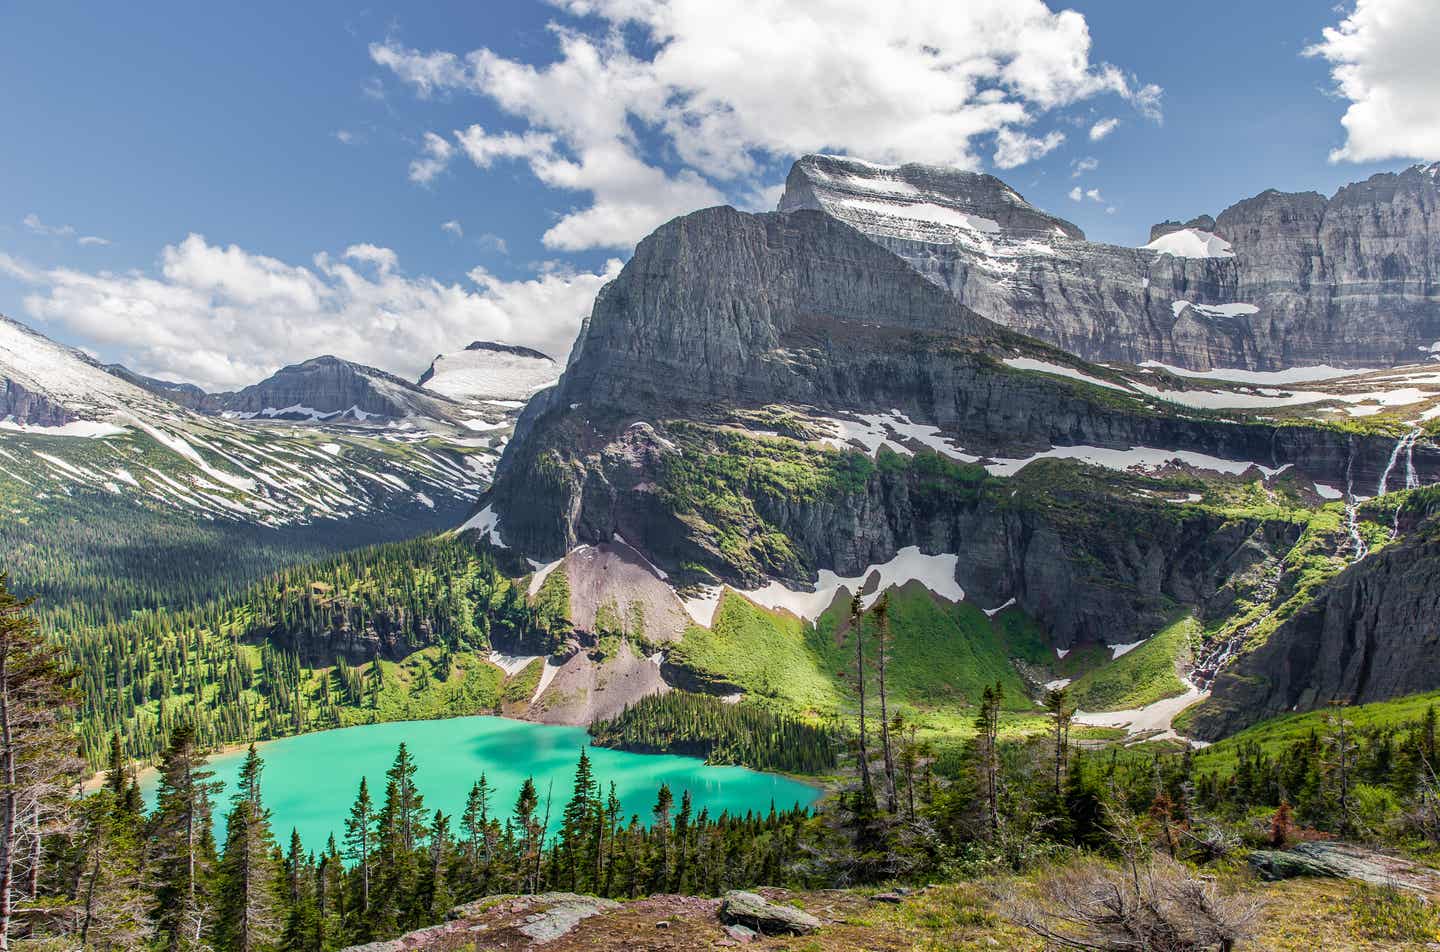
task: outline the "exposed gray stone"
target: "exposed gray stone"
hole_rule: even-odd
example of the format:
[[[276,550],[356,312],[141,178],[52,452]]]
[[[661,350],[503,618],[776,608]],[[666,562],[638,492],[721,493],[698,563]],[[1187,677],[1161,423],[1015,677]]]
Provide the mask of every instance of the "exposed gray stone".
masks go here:
[[[1284,851],[1255,851],[1249,855],[1248,862],[1264,878],[1274,880],[1298,877],[1318,877],[1356,880],[1380,886],[1394,886],[1430,895],[1440,888],[1440,874],[1404,859],[1352,844],[1336,842],[1306,842]]]
[[[803,935],[812,932],[820,927],[820,921],[812,915],[794,907],[772,903],[755,893],[742,891],[728,891],[722,899],[720,914],[723,921],[729,924],[749,927],[764,935],[778,935],[782,934]]]
[[[1267,369],[1325,363],[1363,367],[1417,362],[1440,336],[1440,165],[1418,166],[1344,187],[1329,199],[1316,193],[1266,192],[1238,203],[1216,216],[1156,225],[1151,240],[1186,227],[1212,232],[1232,245],[1233,257],[1188,258],[1087,241],[1076,226],[1040,212],[995,177],[910,164],[891,169],[831,156],[807,156],[793,166],[780,210],[819,209],[852,224],[981,315],[1092,360],[1137,362],[1151,359],[1201,370],[1219,366]],[[1185,300],[1195,305],[1252,304],[1260,310],[1255,315],[1225,316],[1177,304]],[[994,221],[994,232],[947,224],[936,208]],[[904,210],[912,202],[926,203],[921,214]]]

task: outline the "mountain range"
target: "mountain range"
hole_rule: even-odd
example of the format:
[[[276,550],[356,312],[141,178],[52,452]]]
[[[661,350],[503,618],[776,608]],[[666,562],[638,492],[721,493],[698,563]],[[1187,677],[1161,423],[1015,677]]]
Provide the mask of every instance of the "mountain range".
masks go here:
[[[416,383],[329,355],[291,365],[239,392],[214,393],[100,364],[8,320],[0,324],[0,480],[14,514],[104,497],[206,521],[288,526],[375,524],[371,541],[456,525],[528,583],[530,599],[561,585],[570,647],[554,650],[527,710],[536,718],[579,724],[618,713],[638,696],[680,685],[741,696],[758,686],[698,658],[686,641],[742,602],[819,624],[856,592],[918,585],[938,599],[1035,624],[1054,654],[1027,662],[1030,686],[1065,680],[1068,654],[1149,646],[1182,615],[1203,631],[1172,658],[1176,685],[1202,703],[1186,715],[1196,736],[1217,737],[1283,710],[1398,696],[1440,683],[1414,632],[1428,614],[1430,484],[1440,478],[1440,370],[1427,362],[1440,329],[1433,280],[1437,167],[1415,167],[1322,195],[1266,192],[1217,214],[1157,224],[1141,249],[1099,244],[990,175],[815,155],[794,163],[776,213],[704,208],[659,227],[597,298],[564,368],[530,348],[480,341],[436,358]],[[629,647],[599,659],[580,649],[618,616],[639,645],[661,650],[654,665]],[[525,663],[543,656],[536,644],[503,646]]]

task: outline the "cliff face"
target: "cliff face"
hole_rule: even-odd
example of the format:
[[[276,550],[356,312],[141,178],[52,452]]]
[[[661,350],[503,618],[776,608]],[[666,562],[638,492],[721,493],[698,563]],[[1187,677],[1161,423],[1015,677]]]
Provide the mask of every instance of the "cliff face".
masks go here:
[[[369,416],[400,418],[416,414],[442,418],[455,409],[453,401],[441,394],[434,394],[389,373],[331,356],[322,356],[283,368],[265,380],[236,392],[209,394],[200,407],[205,412],[286,418],[326,417],[348,414],[362,420]]]
[[[1137,362],[1150,360],[1197,369],[1232,367],[1266,370],[1325,363],[1354,366],[1377,366],[1420,361],[1440,335],[1440,164],[1372,178],[1344,188],[1329,200],[1318,194],[1267,192],[1239,203],[1216,216],[1156,225],[1147,248],[1128,248],[1086,241],[1079,228],[1039,211],[994,177],[911,165],[888,168],[842,158],[809,155],[791,168],[780,210],[817,209],[851,224],[979,314],[1091,360]]]
[[[1317,598],[1278,628],[1262,646],[1243,656],[1217,677],[1210,700],[1196,712],[1193,730],[1196,737],[1214,740],[1281,713],[1318,709],[1333,701],[1361,704],[1434,689],[1440,682],[1440,523],[1424,524],[1412,538],[1356,563],[1325,586]]]
[[[960,582],[980,605],[1013,598],[1050,625],[1060,645],[1086,636],[1127,642],[1179,602],[1202,602],[1253,555],[1252,535],[1266,554],[1286,541],[1264,522],[1231,525],[1170,504],[1089,490],[1062,504],[1011,502],[1022,476],[984,494],[935,500],[927,477],[880,467],[843,491],[821,496],[797,494],[759,479],[733,489],[735,506],[756,514],[717,528],[676,503],[676,470],[726,451],[685,426],[718,433],[746,414],[789,408],[798,417],[893,414],[934,429],[973,458],[1022,458],[1053,446],[1157,447],[1281,467],[1343,485],[1348,470],[1358,482],[1377,479],[1395,447],[1394,439],[1356,436],[1323,426],[1231,422],[1160,408],[1132,394],[1007,367],[1019,355],[1062,363],[1091,376],[1106,374],[979,317],[895,256],[836,219],[811,210],[755,216],[719,207],[676,219],[645,240],[617,280],[602,290],[559,385],[536,396],[525,409],[488,499],[506,545],[531,558],[553,560],[580,543],[605,543],[619,535],[678,577],[700,569],[746,588],[772,578],[811,581],[819,568],[854,574],[912,544],[927,552],[960,552]],[[1434,446],[1422,443],[1414,460],[1426,478],[1440,469]],[[1076,511],[1101,513],[1099,521],[1070,519]],[[771,531],[785,542],[763,543]]]

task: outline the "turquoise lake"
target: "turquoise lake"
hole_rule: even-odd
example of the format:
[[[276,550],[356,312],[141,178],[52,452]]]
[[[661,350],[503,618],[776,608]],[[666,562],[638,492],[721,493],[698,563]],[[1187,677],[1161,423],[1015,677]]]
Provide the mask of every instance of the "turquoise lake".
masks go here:
[[[553,783],[552,827],[570,794],[576,759],[590,738],[584,728],[548,726],[490,716],[474,716],[450,719],[365,725],[280,739],[258,746],[264,762],[262,793],[278,842],[287,843],[292,827],[299,830],[306,849],[320,850],[332,832],[342,844],[343,822],[364,775],[378,810],[383,799],[386,773],[402,740],[417,763],[416,781],[431,815],[437,808],[452,816],[452,830],[457,826],[470,788],[483,771],[497,791],[490,807],[502,819],[510,814],[524,778],[532,776],[543,802],[548,784]],[[819,788],[784,777],[731,766],[708,766],[696,758],[639,754],[589,747],[594,775],[605,788],[614,780],[626,818],[635,813],[647,824],[660,783],[671,785],[677,809],[684,789],[691,792],[696,815],[705,806],[712,814],[781,809],[812,805],[820,796]],[[243,751],[211,757],[210,766],[226,787],[217,802],[217,836],[221,830]],[[152,773],[142,785],[148,799],[153,799],[156,780]]]

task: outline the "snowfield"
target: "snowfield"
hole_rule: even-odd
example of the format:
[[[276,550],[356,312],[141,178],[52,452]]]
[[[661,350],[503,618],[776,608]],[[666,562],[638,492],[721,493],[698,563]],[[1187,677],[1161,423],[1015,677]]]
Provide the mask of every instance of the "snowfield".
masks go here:
[[[901,548],[889,562],[868,566],[859,576],[843,577],[829,570],[821,570],[814,588],[808,591],[790,589],[777,580],[757,589],[736,591],[751,601],[772,610],[782,610],[813,622],[831,605],[842,589],[851,594],[870,588],[862,600],[866,608],[870,608],[885,590],[916,580],[939,596],[953,602],[963,601],[965,592],[954,579],[959,556],[951,554],[925,555],[915,546]],[[702,597],[683,600],[687,611],[700,625],[711,626],[722,590],[718,588],[706,591]]]
[[[1192,228],[1186,228],[1167,234],[1143,246],[1145,249],[1182,258],[1233,258],[1234,254],[1230,243],[1210,232]]]

